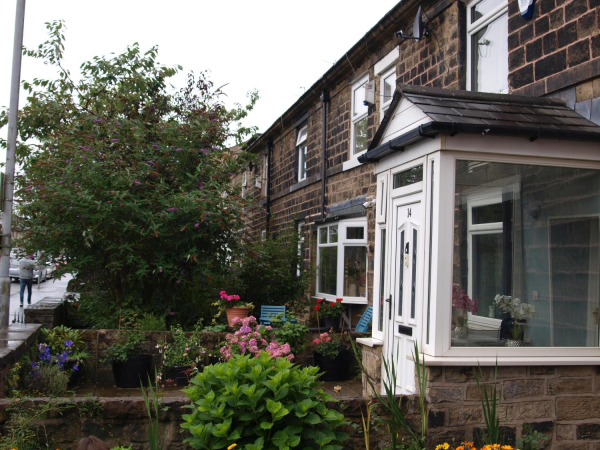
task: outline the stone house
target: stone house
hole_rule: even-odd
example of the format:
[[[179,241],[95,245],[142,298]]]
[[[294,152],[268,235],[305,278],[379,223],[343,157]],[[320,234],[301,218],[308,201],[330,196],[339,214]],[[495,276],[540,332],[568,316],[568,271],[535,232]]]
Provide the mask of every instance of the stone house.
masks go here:
[[[256,236],[275,233],[287,226],[298,227],[306,242],[306,260],[319,267],[310,295],[331,300],[341,296],[348,306],[347,321],[353,327],[367,305],[373,306],[372,338],[362,339],[364,360],[375,380],[381,377],[381,356],[395,359],[399,372],[395,382],[400,393],[415,394],[412,348],[416,341],[431,373],[427,395],[431,444],[452,438],[476,440],[482,417],[474,373],[480,365],[487,380],[496,364],[507,417],[504,430],[509,444],[522,436],[525,424],[550,436],[552,448],[598,448],[600,441],[600,146],[600,6],[599,0],[421,0],[404,0],[391,10],[293,105],[247,149],[260,155],[260,163],[244,173],[244,195],[253,195],[258,205],[246,215],[248,226]],[[409,35],[421,6],[421,39],[411,39]]]

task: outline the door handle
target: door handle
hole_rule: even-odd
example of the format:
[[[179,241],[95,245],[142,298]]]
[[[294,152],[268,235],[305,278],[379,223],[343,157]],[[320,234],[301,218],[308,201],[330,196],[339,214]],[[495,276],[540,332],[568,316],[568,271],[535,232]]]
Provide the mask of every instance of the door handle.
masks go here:
[[[391,307],[392,295],[390,295],[389,298],[385,299],[386,300],[384,301],[389,303],[388,311],[389,319],[390,321],[392,317],[391,312]]]

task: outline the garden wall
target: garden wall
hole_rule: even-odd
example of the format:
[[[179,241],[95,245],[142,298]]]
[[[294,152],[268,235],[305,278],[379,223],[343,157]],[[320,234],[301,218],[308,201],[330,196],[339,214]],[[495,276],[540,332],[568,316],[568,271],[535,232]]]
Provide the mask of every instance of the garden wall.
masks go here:
[[[523,435],[525,424],[552,439],[545,448],[577,450],[600,448],[600,368],[593,366],[515,366],[509,367],[498,367],[498,386],[502,393],[501,424],[506,437],[506,444],[514,445]],[[435,448],[435,443],[451,442],[452,437],[459,442],[463,440],[474,441],[480,447],[477,437],[480,429],[484,427],[480,395],[475,378],[478,367],[429,367],[428,406],[429,448]],[[481,379],[488,382],[493,379],[494,367],[483,367]]]
[[[53,408],[42,420],[38,421],[38,441],[41,447],[45,448],[46,441],[63,450],[75,450],[79,440],[90,435],[94,435],[102,439],[111,447],[121,444],[127,446],[132,445],[133,450],[148,449],[148,420],[143,398],[93,398],[59,399],[40,398],[25,402],[14,403],[15,409],[21,410],[52,402]],[[161,410],[160,418],[161,439],[165,439],[164,448],[174,450],[191,448],[182,442],[188,435],[181,431],[182,415],[189,412],[185,406],[189,400],[184,396],[173,397],[171,392],[169,396],[163,398],[161,408],[167,407],[167,411]],[[329,408],[340,410],[351,423],[342,430],[350,434],[351,438],[343,444],[345,449],[365,449],[361,425],[361,409],[365,410],[365,402],[358,398],[341,398],[339,402],[326,404]],[[13,400],[0,400],[0,430],[4,431],[9,414],[7,409]],[[384,445],[386,435],[383,430],[372,430],[371,440],[373,447]],[[405,405],[408,418],[413,422],[418,418],[416,402],[412,401]],[[67,407],[60,415],[58,411]]]

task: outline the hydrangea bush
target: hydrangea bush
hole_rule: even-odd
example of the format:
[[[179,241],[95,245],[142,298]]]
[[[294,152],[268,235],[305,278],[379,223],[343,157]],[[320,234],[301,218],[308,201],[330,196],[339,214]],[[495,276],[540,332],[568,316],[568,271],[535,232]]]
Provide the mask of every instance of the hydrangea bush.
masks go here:
[[[317,367],[300,367],[283,358],[273,358],[264,352],[257,357],[236,355],[224,363],[208,367],[191,380],[191,386],[183,390],[191,400],[190,414],[184,414],[182,427],[192,435],[184,441],[195,449],[222,449],[235,447],[246,450],[269,450],[294,448],[305,450],[317,449],[342,450],[344,441],[349,437],[347,433],[338,431],[339,426],[348,425],[342,413],[329,409],[325,403],[333,399],[320,388]]]
[[[235,332],[226,335],[226,344],[221,349],[221,355],[225,360],[229,360],[232,356],[248,354],[257,358],[261,352],[267,352],[271,357],[280,358],[285,358],[291,361],[295,358],[291,351],[290,345],[286,343],[282,344],[274,340],[274,332],[271,326],[259,325],[254,316],[250,316],[243,319],[234,318],[233,321]]]

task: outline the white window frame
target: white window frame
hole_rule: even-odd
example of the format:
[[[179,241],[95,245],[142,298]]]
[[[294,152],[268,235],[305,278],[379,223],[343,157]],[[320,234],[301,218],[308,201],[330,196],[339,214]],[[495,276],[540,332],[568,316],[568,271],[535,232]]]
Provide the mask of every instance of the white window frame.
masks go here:
[[[473,90],[472,69],[473,64],[472,51],[472,36],[482,29],[484,27],[490,24],[503,15],[508,12],[508,0],[501,0],[498,5],[498,6],[475,22],[471,23],[473,7],[474,7],[483,0],[474,0],[467,4],[467,90]],[[508,89],[507,89],[499,93],[508,93]],[[507,53],[506,58],[507,66],[508,64],[508,55]]]
[[[300,127],[297,134],[296,147],[298,166],[298,182],[302,181],[306,179],[307,169],[307,151],[308,153],[307,142],[308,135],[307,128],[307,124],[305,124],[301,127]]]
[[[242,198],[245,198],[247,191],[248,181],[247,183],[248,176],[247,171],[244,171],[242,175],[242,189],[241,194]]]
[[[345,304],[367,304],[369,287],[368,283],[369,261],[368,252],[367,250],[366,263],[367,274],[365,282],[365,297],[352,297],[343,295],[344,279],[344,249],[348,247],[365,247],[368,251],[367,242],[367,235],[368,231],[366,218],[359,218],[357,219],[348,219],[325,224],[317,228],[317,260],[319,263],[321,256],[321,248],[328,247],[337,247],[337,267],[336,290],[336,295],[326,294],[320,292],[320,275],[319,268],[317,268],[316,291],[316,296],[328,300],[333,301],[337,298],[343,298]],[[325,229],[333,225],[338,225],[338,243],[331,243],[321,244],[320,239],[321,229]],[[363,239],[346,239],[346,230],[353,227],[364,227]]]
[[[380,75],[380,121],[382,121],[384,117],[386,112],[390,105],[392,101],[395,90],[395,88],[393,88],[391,96],[387,97],[384,93],[385,79],[393,75],[394,79],[393,87],[395,86],[396,75],[396,71],[395,67],[393,67]]]
[[[528,347],[520,348],[498,347],[451,347],[451,324],[449,319],[452,313],[452,264],[454,247],[455,169],[457,160],[468,160],[516,164],[525,164],[555,167],[559,166],[588,169],[600,170],[600,161],[595,161],[585,157],[579,160],[541,157],[533,152],[520,151],[516,154],[494,155],[468,149],[468,153],[440,152],[440,181],[435,187],[434,197],[439,198],[439,213],[433,220],[438,231],[432,241],[432,259],[435,263],[432,268],[432,300],[430,345],[423,349],[428,355],[427,365],[460,364],[503,365],[596,364],[600,364],[600,347]],[[559,143],[545,143],[549,154],[561,154],[554,151]],[[573,159],[582,154],[574,148],[570,155]]]
[[[369,80],[369,75],[367,74],[355,82],[352,86],[351,109],[350,108],[351,126],[351,136],[350,155],[350,159],[357,159],[359,155],[364,153],[368,150],[366,149],[358,153],[354,153],[355,143],[355,128],[357,123],[366,118],[368,118],[368,107],[366,107],[366,111],[355,116],[354,115],[354,111],[355,103],[354,105],[355,93],[360,89],[365,89],[366,84]]]
[[[305,240],[304,227],[306,223],[305,221],[299,221],[297,226],[298,240],[298,256],[301,257],[302,255],[302,249],[305,243]],[[298,278],[301,274],[301,266],[303,262],[301,259],[298,264],[297,271]]]
[[[261,179],[261,187],[260,185],[261,193],[262,197],[266,197],[268,193],[267,192],[268,182],[267,184],[268,172],[268,154],[266,153],[262,155]]]
[[[467,293],[470,298],[473,298],[473,236],[487,234],[502,234],[503,226],[502,222],[479,224],[474,225],[472,221],[472,209],[475,207],[492,205],[502,203],[502,188],[487,190],[479,193],[469,194],[467,201],[467,249],[468,271],[468,288]],[[483,329],[497,329],[500,325],[501,319],[479,316],[468,313],[469,322],[469,326],[473,326]]]

